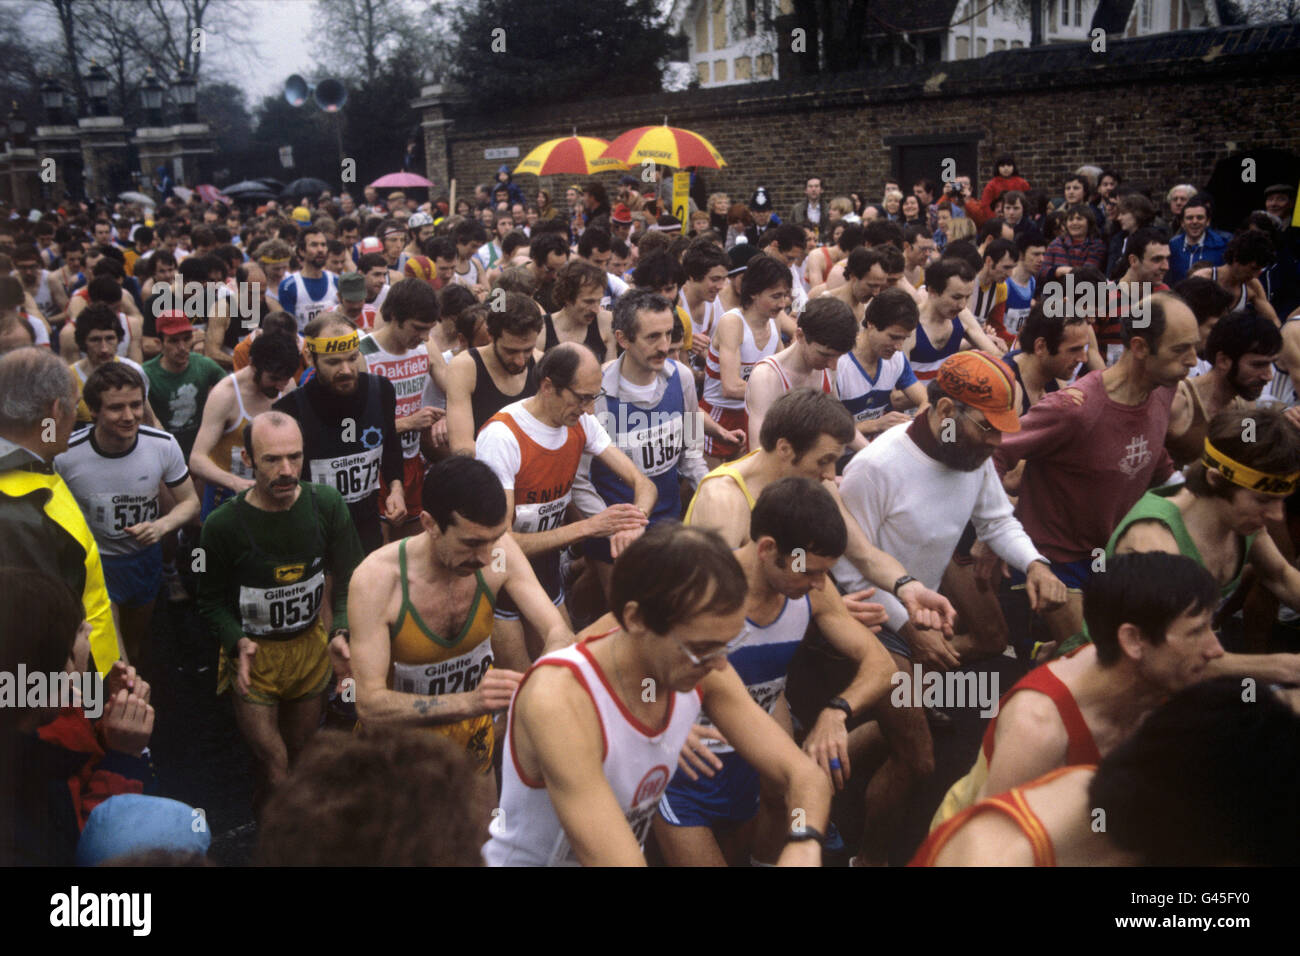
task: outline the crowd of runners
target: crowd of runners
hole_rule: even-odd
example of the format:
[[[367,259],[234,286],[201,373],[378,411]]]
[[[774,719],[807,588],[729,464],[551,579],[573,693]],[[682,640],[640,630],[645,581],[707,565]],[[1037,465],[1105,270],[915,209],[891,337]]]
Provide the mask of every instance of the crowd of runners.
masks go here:
[[[1229,223],[1194,185],[1138,187],[1097,166],[1032,186],[1004,154],[977,199],[968,176],[832,195],[817,175],[784,217],[761,184],[744,203],[715,192],[682,223],[668,214],[666,184],[585,182],[528,197],[506,169],[467,199],[331,194],[251,209],[192,201],[5,210],[0,229],[0,563],[6,586],[0,641],[0,858],[10,863],[201,860],[211,839],[189,808],[160,791],[149,745],[155,721],[156,602],[195,603],[211,656],[212,693],[226,694],[256,772],[257,861],[267,864],[818,865],[833,856],[851,865],[1272,864],[1300,862],[1300,658],[1289,626],[1300,607],[1300,400],[1300,236],[1290,184],[1269,186],[1262,209]],[[1019,677],[993,709],[967,773],[930,805],[936,742],[963,703],[896,691],[937,674],[946,688],[994,665]],[[917,808],[934,818],[928,839],[897,845]]]

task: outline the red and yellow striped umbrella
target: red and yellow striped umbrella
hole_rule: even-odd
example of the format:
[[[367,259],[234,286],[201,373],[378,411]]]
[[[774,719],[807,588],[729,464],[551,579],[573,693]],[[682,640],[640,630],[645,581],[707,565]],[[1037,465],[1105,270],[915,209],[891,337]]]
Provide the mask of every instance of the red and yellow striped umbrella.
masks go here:
[[[648,126],[627,131],[616,138],[602,155],[617,159],[630,167],[650,162],[676,168],[720,168],[726,165],[725,160],[710,142],[698,134],[685,129],[670,127],[666,123],[660,127]]]
[[[604,157],[603,154],[609,144],[602,138],[573,136],[549,140],[535,148],[521,161],[514,171],[516,175],[523,173],[541,176],[558,174],[589,175],[596,173],[627,170],[627,166],[618,160]]]

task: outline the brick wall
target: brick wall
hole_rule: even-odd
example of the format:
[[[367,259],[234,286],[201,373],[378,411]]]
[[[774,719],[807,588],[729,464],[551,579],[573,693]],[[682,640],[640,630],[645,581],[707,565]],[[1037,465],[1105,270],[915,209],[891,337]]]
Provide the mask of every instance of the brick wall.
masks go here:
[[[801,197],[805,175],[823,174],[829,196],[861,188],[878,200],[883,179],[894,174],[887,137],[953,133],[979,135],[977,181],[987,180],[995,153],[1012,150],[1026,179],[1057,194],[1065,174],[1084,163],[1116,166],[1128,181],[1165,189],[1181,180],[1203,184],[1233,143],[1238,150],[1274,147],[1300,153],[1300,24],[1185,31],[1110,43],[1106,53],[1093,53],[1086,43],[1007,51],[976,60],[938,63],[877,73],[840,75],[631,98],[604,98],[515,113],[476,114],[460,108],[444,137],[448,166],[462,195],[492,178],[501,161],[483,159],[484,149],[517,145],[521,157],[543,140],[577,131],[609,139],[632,127],[668,122],[708,136],[728,162],[727,169],[705,172],[707,186],[746,201],[757,183],[768,186],[782,215]],[[543,177],[557,203],[575,177]],[[521,176],[521,184],[530,197],[539,184],[536,177]]]

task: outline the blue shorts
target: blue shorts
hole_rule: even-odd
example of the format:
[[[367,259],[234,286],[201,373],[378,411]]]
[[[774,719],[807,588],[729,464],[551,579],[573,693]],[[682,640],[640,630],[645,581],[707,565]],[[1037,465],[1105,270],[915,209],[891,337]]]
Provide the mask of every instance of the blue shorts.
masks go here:
[[[1066,586],[1069,591],[1076,592],[1082,592],[1087,586],[1091,573],[1092,558],[1084,558],[1069,562],[1051,562],[1050,569]],[[1010,581],[1010,586],[1014,588],[1020,588],[1025,585],[1026,577],[1022,572],[1012,570]]]
[[[557,550],[529,560],[538,581],[557,608],[565,603],[565,595],[560,568],[560,552]],[[504,589],[497,596],[494,614],[496,620],[520,620],[521,616],[520,610]]]
[[[163,560],[161,545],[157,543],[134,554],[121,556],[100,555],[107,590],[112,602],[126,608],[142,607],[154,601],[161,587]]]
[[[682,827],[698,826],[709,827],[721,824],[738,824],[746,822],[756,815],[759,805],[759,774],[738,753],[731,752],[718,755],[724,766],[710,778],[702,775],[698,781],[692,781],[679,769],[659,802],[658,812],[669,825]]]

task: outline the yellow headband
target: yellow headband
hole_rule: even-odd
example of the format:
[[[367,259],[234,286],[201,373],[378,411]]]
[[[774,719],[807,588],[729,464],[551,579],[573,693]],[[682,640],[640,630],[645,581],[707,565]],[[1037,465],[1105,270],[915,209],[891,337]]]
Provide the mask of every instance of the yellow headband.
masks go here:
[[[358,333],[354,329],[346,334],[330,338],[305,338],[307,349],[316,354],[339,354],[358,348],[359,340]]]
[[[1204,443],[1202,462],[1206,467],[1217,470],[1230,482],[1244,488],[1275,497],[1285,497],[1294,492],[1300,480],[1300,471],[1284,475],[1277,475],[1261,472],[1233,460],[1215,448],[1207,437]]]
[[[265,256],[259,257],[259,261],[263,264],[268,265],[278,265],[290,263],[290,257],[280,258],[272,258]]]

